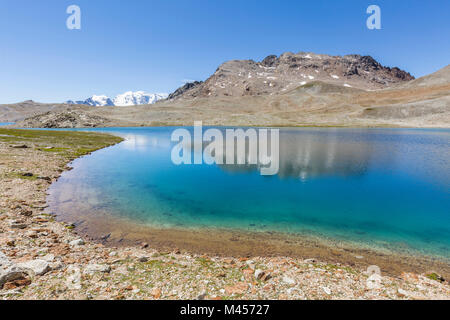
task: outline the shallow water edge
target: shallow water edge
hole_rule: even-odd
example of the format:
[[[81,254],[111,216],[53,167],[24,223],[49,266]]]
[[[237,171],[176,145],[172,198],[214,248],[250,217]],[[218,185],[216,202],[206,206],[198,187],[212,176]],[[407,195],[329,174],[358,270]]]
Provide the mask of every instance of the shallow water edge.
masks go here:
[[[295,257],[324,262],[331,264],[340,264],[365,269],[373,264],[379,266],[383,273],[398,276],[405,272],[425,273],[432,272],[437,272],[446,278],[450,277],[450,261],[443,257],[437,257],[416,252],[391,248],[371,247],[365,244],[347,242],[312,234],[305,235],[266,231],[250,231],[234,229],[216,228],[177,228],[153,226],[140,224],[125,218],[113,217],[106,212],[97,212],[95,217],[77,216],[55,216],[58,221],[75,225],[75,232],[84,238],[111,247],[148,246],[162,252],[180,251],[192,254],[237,258],[264,257]],[[55,215],[51,210],[51,205],[48,211]]]

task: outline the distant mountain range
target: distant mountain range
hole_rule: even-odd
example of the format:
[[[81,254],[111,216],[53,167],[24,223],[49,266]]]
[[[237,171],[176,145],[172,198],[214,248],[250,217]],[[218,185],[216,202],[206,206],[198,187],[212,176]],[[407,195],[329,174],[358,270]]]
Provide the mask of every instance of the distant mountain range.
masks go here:
[[[287,52],[279,56],[271,55],[261,61],[245,60],[234,60],[225,62],[206,80],[187,83],[169,95],[163,94],[149,94],[142,92],[128,92],[111,99],[106,96],[94,96],[84,101],[70,102],[63,104],[45,104],[28,101],[7,105],[0,105],[0,122],[15,122],[18,127],[70,128],[74,127],[125,126],[189,126],[200,119],[206,125],[231,126],[272,126],[293,127],[302,126],[395,127],[429,127],[450,128],[450,65],[429,75],[416,79],[411,74],[396,67],[384,66],[371,57],[356,54],[341,56],[299,52],[295,54]],[[150,104],[163,99],[151,108],[142,108],[138,104]],[[116,106],[128,106],[123,108],[109,106]]]
[[[112,99],[104,95],[95,95],[85,100],[81,101],[77,101],[69,100],[65,102],[68,104],[74,104],[94,106],[129,106],[140,105],[153,104],[160,100],[165,100],[169,95],[165,93],[160,93],[150,94],[143,91],[131,92],[133,91],[129,91],[119,95]]]

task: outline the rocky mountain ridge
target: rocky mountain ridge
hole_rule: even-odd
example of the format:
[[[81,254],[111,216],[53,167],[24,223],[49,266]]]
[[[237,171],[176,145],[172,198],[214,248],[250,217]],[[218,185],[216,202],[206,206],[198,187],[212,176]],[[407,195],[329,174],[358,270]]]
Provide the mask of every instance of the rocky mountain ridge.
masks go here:
[[[189,83],[178,89],[168,97],[169,100],[202,97],[243,96],[255,96],[279,94],[314,81],[319,81],[367,90],[375,90],[389,87],[397,83],[409,81],[415,79],[411,74],[396,67],[385,67],[370,56],[353,55],[337,56],[301,52],[296,54],[288,52],[279,56],[271,55],[259,62],[251,60],[234,60],[223,63],[207,81]]]

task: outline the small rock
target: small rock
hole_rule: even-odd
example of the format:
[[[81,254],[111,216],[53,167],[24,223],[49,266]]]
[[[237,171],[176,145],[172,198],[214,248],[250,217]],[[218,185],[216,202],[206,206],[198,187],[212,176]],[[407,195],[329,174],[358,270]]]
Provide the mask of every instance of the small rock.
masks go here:
[[[289,277],[285,276],[282,279],[283,282],[290,285],[294,285],[296,282],[295,280]]]
[[[328,295],[331,295],[331,290],[327,287],[322,287],[323,291]]]
[[[366,285],[368,289],[380,289],[381,287],[382,281],[382,277],[378,274],[377,273],[373,273],[373,274],[369,276],[366,282]]]
[[[21,210],[20,214],[19,212],[20,215],[28,217],[32,216],[33,212],[30,210]]]
[[[33,219],[35,221],[33,222],[40,223],[47,223],[49,220],[47,218],[40,216],[42,217],[37,217]]]
[[[49,182],[53,180],[49,177],[47,176],[38,176],[37,179],[48,181],[49,181]],[[43,206],[40,208],[45,208],[48,206]]]
[[[154,287],[151,291],[151,295],[154,297],[152,298],[159,299],[161,296],[161,291],[160,289],[155,287],[155,289]]]
[[[148,257],[144,256],[142,256],[138,258],[138,261],[142,263],[144,263],[148,261]]]
[[[20,174],[22,175],[20,176],[27,177],[32,177],[35,175],[32,173],[27,172],[27,173]]]
[[[197,298],[197,300],[206,300],[207,296],[207,293],[204,293],[200,294]]]
[[[54,270],[59,270],[63,269],[65,265],[61,261],[57,261],[55,262],[51,262],[50,265],[51,269]]]
[[[417,289],[422,291],[426,290],[426,287],[422,285],[418,284],[416,286]]]
[[[263,290],[268,292],[273,290],[274,288],[274,286],[270,284],[268,284],[264,286],[263,289]]]
[[[15,229],[24,229],[28,226],[24,223],[19,221],[14,221],[10,223],[10,228]]]
[[[304,262],[309,264],[314,263],[318,262],[317,261],[316,259],[312,258],[304,260]]]
[[[254,274],[256,279],[260,280],[265,273],[260,269],[256,269],[258,270],[255,270]]]
[[[104,273],[108,273],[111,271],[111,267],[108,265],[94,264],[90,264],[88,265],[87,265],[84,271],[84,273],[88,274],[92,274],[97,272]]]
[[[398,288],[397,296],[398,295],[400,297],[404,297],[408,295],[408,292],[400,288]]]
[[[255,270],[255,265],[254,261],[250,260],[246,261],[246,263],[251,270]]]
[[[55,256],[52,254],[48,254],[43,257],[41,259],[48,262],[53,262],[55,260]]]
[[[72,240],[74,241],[69,242],[69,245],[74,246],[80,246],[85,244],[84,240],[80,238],[81,239]]]
[[[38,237],[38,233],[35,231],[32,230],[27,232],[26,231],[25,235],[30,238],[35,239]]]
[[[403,280],[411,282],[415,282],[419,281],[419,279],[418,275],[414,273],[402,272],[401,276]]]
[[[258,280],[265,281],[269,281],[267,280],[271,279],[271,274],[268,272],[263,271],[259,269],[258,268],[255,272],[255,278]]]
[[[262,276],[261,280],[263,281],[267,281],[271,279],[272,277],[272,275],[268,272],[264,272],[266,273]]]
[[[19,149],[24,149],[28,148],[28,146],[24,144],[20,144],[22,145],[13,145],[9,146],[12,148]]]

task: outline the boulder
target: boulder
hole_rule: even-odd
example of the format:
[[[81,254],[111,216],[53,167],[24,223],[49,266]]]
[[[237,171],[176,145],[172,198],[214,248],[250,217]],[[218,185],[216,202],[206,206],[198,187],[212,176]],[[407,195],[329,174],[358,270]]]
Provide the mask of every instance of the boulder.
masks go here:
[[[15,265],[10,265],[9,267],[3,268],[0,267],[0,289],[2,288],[5,283],[25,278],[27,274],[25,270]]]
[[[79,268],[76,266],[72,265],[68,267],[66,272],[68,275],[66,279],[66,284],[69,290],[80,290],[81,288],[81,272]]]
[[[48,261],[38,259],[20,263],[18,265],[18,267],[30,272],[34,275],[38,275],[39,276],[43,275],[51,270],[50,266]]]
[[[25,278],[27,274],[25,270],[14,264],[0,251],[0,289],[2,288],[5,283]]]

